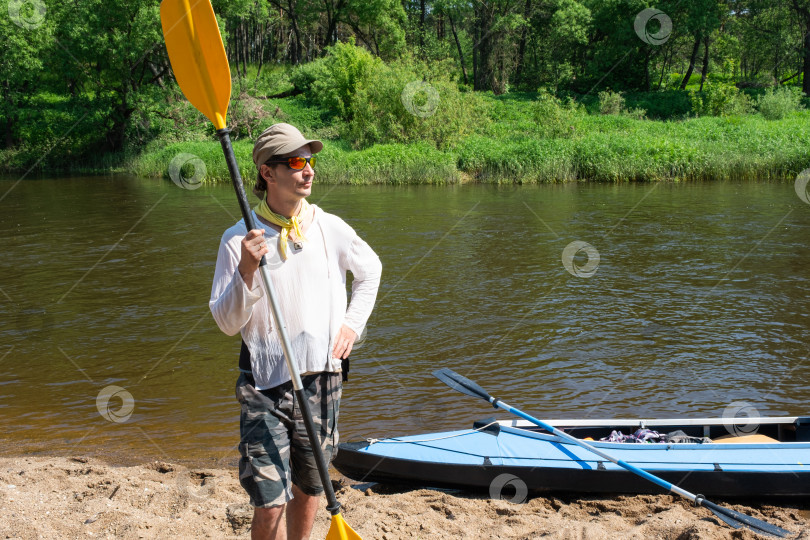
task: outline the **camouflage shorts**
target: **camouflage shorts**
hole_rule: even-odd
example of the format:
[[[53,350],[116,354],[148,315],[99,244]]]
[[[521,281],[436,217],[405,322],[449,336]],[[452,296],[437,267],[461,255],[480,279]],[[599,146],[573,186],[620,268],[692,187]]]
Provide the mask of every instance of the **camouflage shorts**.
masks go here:
[[[300,409],[295,402],[292,384],[288,382],[273,388],[259,391],[254,388],[252,375],[242,373],[236,384],[236,396],[241,405],[240,430],[241,434],[239,472],[240,483],[249,495],[252,506],[269,508],[282,505],[293,498],[292,489],[293,484],[309,495],[319,495],[323,489]],[[303,390],[308,397],[314,424],[327,464],[337,452],[338,435],[337,422],[342,387],[340,373],[320,373],[302,376]]]

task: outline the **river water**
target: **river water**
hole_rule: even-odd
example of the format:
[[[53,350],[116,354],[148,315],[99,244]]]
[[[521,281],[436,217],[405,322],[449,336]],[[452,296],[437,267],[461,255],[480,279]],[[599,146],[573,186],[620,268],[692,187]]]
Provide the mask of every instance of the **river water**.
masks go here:
[[[355,352],[340,414],[343,440],[417,433],[463,427],[495,412],[484,403],[451,391],[430,375],[433,370],[447,366],[471,378],[511,404],[543,418],[762,416],[807,414],[810,397],[810,205],[798,197],[793,183],[663,183],[610,185],[584,184],[531,186],[377,187],[316,186],[311,201],[347,220],[380,255],[385,270],[366,339]],[[123,461],[162,459],[222,464],[235,461],[239,410],[234,397],[239,339],[220,333],[207,307],[219,237],[239,216],[229,185],[182,189],[169,182],[117,176],[0,181],[0,426],[0,453],[49,453],[102,456]]]

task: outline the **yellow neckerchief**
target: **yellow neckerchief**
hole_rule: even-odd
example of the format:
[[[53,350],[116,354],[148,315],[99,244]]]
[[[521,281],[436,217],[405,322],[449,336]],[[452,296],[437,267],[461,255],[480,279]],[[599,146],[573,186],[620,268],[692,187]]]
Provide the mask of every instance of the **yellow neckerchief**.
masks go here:
[[[294,230],[298,238],[302,241],[307,241],[301,230],[302,221],[309,211],[310,205],[305,199],[301,199],[301,207],[297,215],[293,216],[289,219],[272,211],[264,198],[261,203],[254,208],[255,213],[271,223],[280,226],[281,230],[279,238],[279,249],[283,260],[287,260],[287,239],[291,230]]]

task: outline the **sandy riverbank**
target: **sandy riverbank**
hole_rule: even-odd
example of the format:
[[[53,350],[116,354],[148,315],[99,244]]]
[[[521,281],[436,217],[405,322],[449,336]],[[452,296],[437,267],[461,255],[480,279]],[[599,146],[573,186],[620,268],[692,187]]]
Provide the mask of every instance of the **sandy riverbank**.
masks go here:
[[[0,457],[0,538],[248,538],[251,509],[232,469],[187,468],[176,464],[154,462],[139,466],[117,467],[92,458],[74,457]],[[736,531],[721,525],[706,509],[696,509],[670,496],[619,496],[606,498],[536,497],[521,505],[477,495],[422,489],[408,489],[377,485],[368,487],[335,475],[342,484],[338,492],[346,521],[366,539],[441,538],[479,539],[483,538],[585,540],[617,539],[718,540],[759,538],[749,531]],[[730,503],[726,505],[794,531],[797,539],[810,540],[810,502],[780,502],[750,506]],[[330,522],[325,508],[317,518],[313,539],[324,538]]]

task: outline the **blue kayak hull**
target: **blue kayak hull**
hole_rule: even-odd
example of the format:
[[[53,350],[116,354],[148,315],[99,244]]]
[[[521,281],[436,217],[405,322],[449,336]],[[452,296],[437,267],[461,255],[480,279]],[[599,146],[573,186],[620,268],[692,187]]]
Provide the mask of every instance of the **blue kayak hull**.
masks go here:
[[[504,474],[514,475],[532,492],[625,493],[665,493],[662,488],[580,447],[545,432],[498,425],[496,429],[456,431],[385,439],[378,442],[342,443],[333,464],[341,473],[355,480],[488,491],[497,477]],[[607,454],[630,463],[689,491],[709,496],[741,497],[756,496],[810,497],[810,440],[751,444],[667,444],[661,443],[643,444],[590,442]]]

